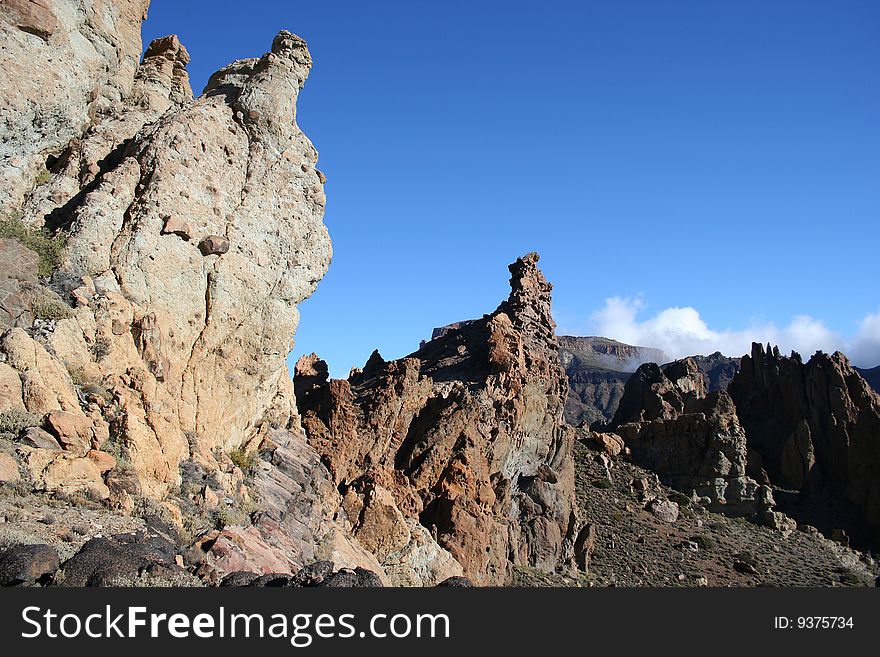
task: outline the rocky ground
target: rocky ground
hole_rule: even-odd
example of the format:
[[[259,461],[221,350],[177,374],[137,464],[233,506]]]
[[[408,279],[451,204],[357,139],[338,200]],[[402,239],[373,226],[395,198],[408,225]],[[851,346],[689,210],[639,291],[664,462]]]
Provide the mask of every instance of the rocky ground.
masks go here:
[[[754,524],[744,518],[730,518],[706,511],[676,491],[657,483],[653,474],[621,459],[615,460],[607,473],[598,453],[578,443],[575,449],[577,497],[580,509],[597,530],[589,574],[573,577],[559,574],[548,575],[528,569],[517,569],[510,583],[521,586],[872,586],[880,570],[871,557],[829,540],[815,532],[801,531],[783,532]],[[682,506],[675,522],[664,522],[645,509],[644,496],[637,492],[631,483],[649,479],[653,493],[663,500],[672,500]]]

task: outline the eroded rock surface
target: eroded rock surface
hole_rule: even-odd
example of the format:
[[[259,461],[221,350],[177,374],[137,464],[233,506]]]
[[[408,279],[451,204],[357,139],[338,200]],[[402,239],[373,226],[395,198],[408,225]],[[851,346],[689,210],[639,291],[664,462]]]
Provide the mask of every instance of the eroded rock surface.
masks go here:
[[[414,555],[405,559],[406,567],[417,571],[419,555],[448,553],[476,584],[499,584],[505,581],[512,563],[550,571],[573,564],[574,540],[579,528],[573,504],[572,434],[561,418],[567,385],[558,357],[550,306],[550,287],[537,267],[537,254],[530,254],[511,265],[511,295],[494,313],[444,333],[404,359],[386,362],[375,352],[362,370],[353,372],[348,380],[328,380],[326,365],[315,356],[300,359],[295,379],[302,420],[310,444],[318,451],[343,495],[343,508],[353,527],[354,535],[390,568],[403,550]],[[459,573],[447,572],[434,583]],[[415,539],[424,547],[410,547]]]

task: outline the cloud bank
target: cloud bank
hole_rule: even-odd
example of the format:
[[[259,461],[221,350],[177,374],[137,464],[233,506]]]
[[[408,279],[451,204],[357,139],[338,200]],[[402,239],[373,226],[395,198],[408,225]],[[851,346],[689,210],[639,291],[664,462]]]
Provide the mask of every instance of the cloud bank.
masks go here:
[[[749,353],[752,342],[772,343],[785,353],[793,349],[806,358],[819,349],[827,352],[842,351],[858,367],[873,367],[880,364],[880,312],[866,315],[853,335],[844,336],[829,329],[822,321],[806,315],[795,316],[786,326],[779,327],[772,323],[754,323],[740,330],[718,330],[711,328],[693,307],[669,307],[647,318],[640,318],[647,305],[642,297],[624,298],[616,296],[605,300],[605,306],[590,316],[591,331],[595,334],[636,345],[660,348],[671,358],[675,359],[690,355],[709,354],[718,351],[734,357]]]

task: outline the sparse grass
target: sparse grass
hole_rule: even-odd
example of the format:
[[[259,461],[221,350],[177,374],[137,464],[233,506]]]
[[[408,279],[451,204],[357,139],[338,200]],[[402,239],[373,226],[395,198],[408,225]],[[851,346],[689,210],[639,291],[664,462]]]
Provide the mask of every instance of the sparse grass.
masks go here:
[[[248,452],[242,445],[228,452],[230,460],[246,474],[250,474],[256,466],[259,460],[259,456],[256,451]]]
[[[38,187],[42,186],[46,184],[50,181],[52,176],[51,172],[46,169],[42,169],[39,173],[35,179],[35,186]]]
[[[609,489],[613,486],[612,482],[607,479],[603,479],[599,478],[601,479],[596,479],[592,481],[593,487],[603,489]]]
[[[39,426],[41,420],[40,416],[24,411],[17,409],[11,409],[0,414],[0,433],[5,433],[12,434],[16,436],[23,430],[29,427],[35,426]]]
[[[12,214],[0,220],[0,238],[15,239],[38,254],[39,258],[38,274],[42,277],[49,276],[57,268],[66,244],[66,238],[63,234],[53,235],[44,228],[38,228],[27,225],[21,219],[20,215]]]

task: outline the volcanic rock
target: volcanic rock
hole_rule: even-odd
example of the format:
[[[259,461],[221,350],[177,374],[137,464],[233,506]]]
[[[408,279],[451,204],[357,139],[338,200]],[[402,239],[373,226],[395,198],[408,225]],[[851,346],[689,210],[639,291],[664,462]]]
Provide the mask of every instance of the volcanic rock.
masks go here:
[[[297,365],[295,383],[302,420],[310,444],[317,450],[344,495],[344,509],[355,530],[383,558],[405,539],[401,518],[418,522],[438,544],[433,550],[446,551],[463,567],[463,574],[478,584],[505,583],[512,563],[549,571],[573,566],[573,544],[579,527],[573,512],[573,466],[570,456],[573,436],[561,417],[567,384],[558,356],[550,305],[550,287],[537,267],[538,256],[532,253],[511,264],[511,295],[494,313],[451,329],[406,358],[386,363],[376,353],[362,371],[355,371],[348,380],[328,380],[326,366],[315,357],[304,357]],[[378,523],[385,541],[392,540],[394,545],[375,542],[370,523]]]
[[[62,564],[58,585],[73,587],[96,586],[133,586],[142,581],[145,586],[156,580],[173,582],[185,575],[176,562],[176,548],[170,541],[156,534],[139,532],[135,534],[124,534],[109,538],[93,538],[86,542],[76,554]]]
[[[50,583],[61,565],[56,550],[48,545],[38,545],[12,545],[0,550],[0,586],[33,586],[38,584],[43,585]]]

